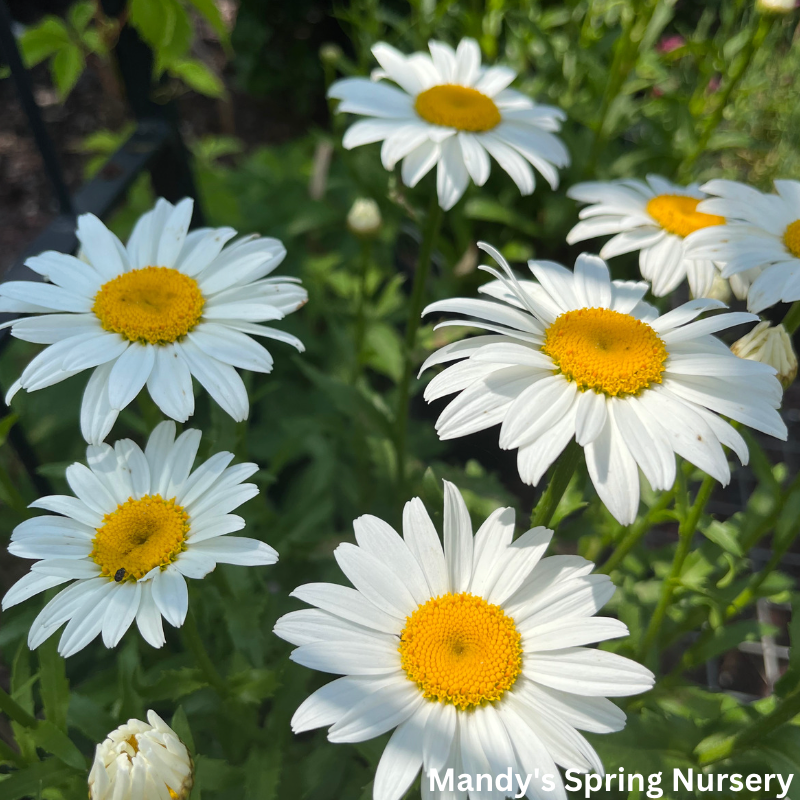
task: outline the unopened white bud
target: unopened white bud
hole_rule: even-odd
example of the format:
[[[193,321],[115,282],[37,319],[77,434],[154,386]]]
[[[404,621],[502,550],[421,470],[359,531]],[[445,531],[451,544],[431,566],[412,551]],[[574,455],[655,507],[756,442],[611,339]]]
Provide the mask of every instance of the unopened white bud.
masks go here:
[[[757,0],[756,5],[758,10],[763,13],[789,13],[795,9],[796,5],[796,0]]]
[[[792,384],[796,377],[798,369],[798,361],[792,345],[791,339],[782,324],[772,328],[770,321],[765,321],[760,323],[749,333],[733,344],[731,349],[734,354],[741,358],[757,361],[768,364],[776,369],[778,378],[785,390]]]
[[[148,723],[133,718],[109,734],[105,741],[97,745],[94,762],[88,780],[90,800],[133,800],[142,797],[143,787],[152,787],[153,797],[169,796],[173,800],[187,800],[193,784],[194,767],[190,754],[177,735],[152,709],[147,715]]]
[[[372,238],[377,235],[382,225],[382,218],[378,204],[374,200],[367,198],[358,198],[353,204],[347,216],[347,224],[350,231],[355,235],[361,238]]]
[[[715,299],[727,304],[730,300],[732,295],[731,286],[730,282],[722,276],[719,272],[716,272],[711,286],[705,296],[710,299]]]

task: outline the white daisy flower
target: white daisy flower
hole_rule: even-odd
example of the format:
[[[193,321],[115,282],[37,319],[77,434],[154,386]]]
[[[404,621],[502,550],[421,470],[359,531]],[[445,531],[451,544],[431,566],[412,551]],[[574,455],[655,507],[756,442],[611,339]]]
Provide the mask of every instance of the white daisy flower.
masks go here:
[[[274,360],[268,351],[250,336],[263,336],[303,348],[298,338],[259,323],[282,318],[305,303],[308,296],[295,277],[266,277],[282,262],[286,252],[280,240],[247,236],[222,249],[237,233],[230,228],[188,230],[194,201],[186,198],[175,206],[160,198],[153,209],[138,220],[126,247],[92,213],[78,217],[77,234],[86,261],[51,250],[26,261],[26,265],[50,282],[13,281],[0,284],[0,312],[35,314],[27,318],[5,323],[16,338],[48,345],[25,369],[6,395],[7,404],[20,388],[30,391],[50,386],[87,369],[94,369],[85,391],[81,412],[81,430],[86,441],[97,445],[108,435],[119,413],[146,385],[151,397],[166,415],[183,423],[194,413],[193,375],[219,405],[237,421],[247,419],[249,407],[246,389],[235,368],[269,373]]]
[[[181,627],[188,611],[188,593],[185,578],[202,578],[221,563],[249,566],[274,564],[279,556],[272,547],[255,539],[224,536],[245,527],[245,520],[230,512],[259,493],[256,484],[242,483],[259,469],[255,463],[245,463],[229,467],[233,454],[221,451],[191,472],[201,437],[200,431],[189,429],[175,439],[175,422],[161,422],[151,434],[144,453],[131,439],[87,447],[88,467],[76,462],[66,470],[66,478],[75,496],[44,496],[30,506],[57,513],[28,519],[13,529],[9,553],[36,561],[30,572],[17,582],[2,599],[4,610],[52,587],[75,581],[51,600],[33,622],[27,641],[34,650],[67,621],[58,651],[65,658],[79,651],[101,633],[105,647],[115,647],[134,620],[146,642],[159,649],[165,642],[161,616],[174,627]]]
[[[307,697],[291,721],[295,733],[330,725],[328,740],[336,743],[365,741],[395,729],[378,764],[373,791],[374,800],[400,800],[422,768],[422,798],[467,797],[429,789],[429,772],[496,776],[508,772],[535,776],[527,793],[530,798],[553,800],[567,798],[556,764],[570,770],[604,772],[599,756],[577,730],[608,733],[623,729],[626,716],[606,696],[627,696],[650,690],[654,679],[650,671],[629,659],[585,646],[627,635],[626,625],[615,619],[593,617],[615,592],[608,576],[590,575],[594,564],[577,556],[543,557],[553,533],[543,527],[532,529],[512,543],[516,518],[511,508],[497,509],[473,535],[469,512],[456,486],[444,482],[444,548],[423,504],[417,497],[404,506],[403,537],[378,517],[363,516],[353,522],[357,544],[340,544],[333,556],[355,588],[323,583],[301,586],[291,594],[317,608],[291,612],[278,620],[274,633],[295,645],[291,660],[310,668],[343,676]],[[550,791],[542,787],[541,775],[553,775],[557,782]],[[470,792],[472,798],[499,796]]]
[[[194,768],[192,759],[186,747],[173,731],[154,711],[148,710],[147,715],[148,722],[132,719],[110,733],[104,742],[97,745],[94,762],[88,780],[90,800],[187,800],[194,781]]]
[[[464,38],[455,50],[443,42],[429,41],[430,55],[419,52],[407,57],[386,43],[377,43],[371,50],[382,68],[373,73],[373,80],[347,77],[332,84],[328,95],[341,101],[337,110],[369,117],[350,126],[342,142],[346,149],[383,140],[381,155],[384,167],[390,171],[402,159],[401,176],[406,186],[414,186],[436,165],[439,205],[447,211],[461,198],[471,179],[481,187],[490,175],[490,155],[510,175],[524,196],[532,193],[535,187],[534,166],[554,188],[558,185],[557,168],[568,166],[570,157],[562,141],[553,134],[567,116],[558,108],[536,104],[530,98],[508,87],[517,74],[506,66],[481,67],[480,47],[474,39]],[[396,87],[379,82],[384,78],[394,82]]]
[[[722,276],[733,278],[755,271],[758,275],[747,294],[748,309],[757,313],[780,302],[793,302],[800,299],[800,181],[788,180],[775,180],[776,194],[765,194],[751,187],[730,180],[712,180],[701,188],[713,197],[704,201],[698,209],[703,212],[724,215],[728,222],[725,226],[698,233],[692,244],[692,254],[699,257],[712,258],[724,264]]]
[[[659,176],[649,175],[646,182],[635,179],[581,183],[571,187],[567,193],[572,199],[591,204],[580,211],[580,221],[567,235],[567,242],[571,244],[604,235],[617,234],[600,250],[600,256],[605,259],[638,250],[641,275],[651,283],[654,296],[663,296],[670,293],[687,278],[693,297],[706,297],[711,295],[719,269],[711,258],[691,258],[686,254],[696,232],[712,227],[719,229],[725,222],[724,217],[698,212],[698,204],[706,197],[695,184],[684,186],[674,184]],[[737,298],[744,298],[754,273],[738,275],[730,284]]]
[[[504,275],[489,267],[480,267],[498,278],[480,289],[495,300],[453,299],[432,303],[423,313],[448,312],[470,316],[440,323],[485,329],[492,334],[449,344],[429,357],[421,369],[459,359],[430,382],[424,393],[429,402],[458,391],[459,395],[444,409],[435,426],[441,439],[453,439],[500,424],[500,448],[518,450],[518,468],[521,479],[534,487],[573,437],[584,449],[589,474],[600,498],[622,525],[635,520],[639,502],[639,467],[654,489],[669,489],[675,481],[675,452],[726,485],[731,476],[722,444],[729,446],[745,464],[749,455],[743,438],[718,413],[785,440],[788,432],[777,410],[783,392],[771,366],[738,359],[712,333],[758,318],[745,312],[723,314],[692,322],[705,310],[725,307],[717,300],[695,299],[660,317],[656,309],[641,300],[648,288],[645,282],[610,281],[608,266],[598,257],[584,254],[578,258],[574,273],[551,261],[531,261],[528,265],[538,282],[518,280],[496,249],[480,244],[502,267]]]

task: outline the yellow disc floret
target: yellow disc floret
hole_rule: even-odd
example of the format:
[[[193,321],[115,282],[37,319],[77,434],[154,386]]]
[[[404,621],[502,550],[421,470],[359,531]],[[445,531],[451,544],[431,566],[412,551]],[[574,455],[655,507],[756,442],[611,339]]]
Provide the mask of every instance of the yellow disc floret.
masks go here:
[[[789,252],[796,258],[800,258],[800,218],[788,225],[784,234],[784,243]]]
[[[415,109],[420,116],[430,123],[463,131],[480,132],[491,130],[501,122],[500,112],[492,99],[475,89],[453,84],[443,84],[431,88],[420,93],[415,100]]]
[[[659,195],[650,200],[647,205],[647,212],[667,232],[683,237],[703,228],[725,224],[725,217],[698,212],[697,207],[701,200],[696,198],[680,195]]]
[[[668,355],[665,345],[653,328],[629,315],[602,308],[583,308],[563,313],[546,330],[542,351],[549,356],[567,380],[575,382],[582,391],[590,389],[610,396],[635,395],[655,383],[661,383],[664,364]]]
[[[114,580],[138,580],[155,567],[164,568],[175,561],[180,553],[186,549],[186,537],[189,530],[189,515],[174,499],[165,500],[159,495],[146,495],[137,501],[131,498],[103,518],[103,524],[97,531],[90,556],[101,568],[101,574]]]
[[[417,608],[407,620],[400,643],[401,664],[409,679],[416,683],[426,699],[451,704],[464,711],[485,703],[498,700],[514,683],[521,671],[522,659],[521,637],[512,620],[499,606],[490,604],[480,597],[465,593],[455,594],[449,593],[430,600]]]
[[[105,330],[118,333],[128,340],[148,344],[162,345],[171,343],[185,336],[200,321],[205,301],[197,283],[194,279],[172,268],[149,266],[121,274],[102,286],[94,299],[93,311]]]

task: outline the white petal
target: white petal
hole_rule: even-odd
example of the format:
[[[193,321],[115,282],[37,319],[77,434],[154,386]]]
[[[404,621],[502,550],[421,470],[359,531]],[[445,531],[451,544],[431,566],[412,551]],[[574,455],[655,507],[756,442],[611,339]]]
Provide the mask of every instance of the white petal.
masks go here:
[[[181,349],[173,344],[154,348],[154,363],[147,381],[148,392],[153,400],[166,415],[180,422],[185,422],[194,412],[194,399],[190,369],[182,355]]]
[[[300,586],[289,595],[343,618],[371,628],[378,631],[399,635],[405,623],[405,619],[389,615],[370,602],[359,592],[351,588],[334,584],[317,583]]]
[[[457,137],[451,137],[441,144],[441,157],[438,163],[437,174],[437,188],[439,204],[445,212],[452,208],[462,196],[469,183],[469,174],[465,165],[460,145]]]
[[[108,396],[108,383],[113,366],[113,362],[108,362],[97,367],[88,381],[83,397],[80,415],[80,425],[82,434],[87,442],[94,444],[99,444],[104,440],[111,430],[117,418],[119,412],[111,408]]]
[[[403,534],[406,544],[423,570],[431,597],[447,593],[449,588],[449,579],[446,562],[439,537],[427,511],[419,498],[414,498],[405,505],[403,515]]]
[[[209,357],[190,341],[186,340],[180,343],[180,348],[192,374],[217,403],[236,421],[246,420],[249,412],[249,403],[246,390],[241,378],[231,366]]]
[[[467,591],[472,576],[473,547],[472,523],[463,498],[456,486],[448,481],[443,481],[444,493],[444,552],[449,574],[450,591],[456,593]]]
[[[83,214],[78,217],[76,235],[81,244],[84,254],[91,265],[100,275],[104,281],[110,280],[125,272],[128,266],[123,257],[124,249],[116,236],[93,214]]]
[[[424,703],[413,715],[398,726],[384,750],[376,770],[373,788],[373,797],[377,800],[401,800],[418,774],[422,765],[422,749],[421,740],[433,703]]]
[[[141,584],[137,582],[124,582],[116,588],[109,598],[103,620],[102,635],[104,645],[108,648],[115,647],[134,620],[139,607],[142,589]]]
[[[192,216],[194,201],[190,198],[184,198],[174,208],[167,219],[161,232],[157,247],[156,264],[163,267],[171,268],[175,266],[184,244]]]
[[[175,627],[182,627],[188,610],[188,591],[184,577],[180,573],[174,566],[170,565],[165,569],[158,571],[152,580],[152,596],[157,608],[166,621]]]
[[[147,581],[142,584],[142,592],[136,616],[137,625],[142,636],[152,647],[159,648],[165,643],[165,637],[163,631],[162,616],[152,595],[153,581]]]
[[[209,540],[193,543],[193,549],[199,553],[210,557],[219,563],[224,563],[245,566],[270,565],[276,563],[278,559],[278,554],[274,549],[264,542],[244,537],[220,537]]]

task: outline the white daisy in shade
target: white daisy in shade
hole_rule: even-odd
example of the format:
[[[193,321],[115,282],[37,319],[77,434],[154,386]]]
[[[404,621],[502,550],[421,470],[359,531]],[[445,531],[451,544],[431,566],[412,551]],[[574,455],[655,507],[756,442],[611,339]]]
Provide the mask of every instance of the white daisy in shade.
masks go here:
[[[777,410],[783,392],[771,366],[737,358],[712,333],[758,319],[744,311],[695,320],[703,311],[724,307],[720,301],[697,298],[662,316],[642,299],[648,287],[644,282],[611,281],[606,264],[597,256],[580,255],[573,272],[554,262],[532,260],[528,265],[538,282],[518,280],[496,249],[480,244],[503,268],[480,267],[498,278],[481,289],[495,299],[451,299],[432,303],[423,313],[448,312],[466,316],[440,323],[486,329],[489,334],[449,344],[429,357],[421,369],[457,360],[429,383],[424,393],[428,402],[458,392],[435,423],[441,440],[456,438],[501,424],[499,444],[502,449],[517,449],[520,478],[534,487],[573,437],[584,449],[589,475],[600,498],[619,522],[627,525],[635,519],[639,503],[639,468],[654,489],[667,489],[675,482],[675,452],[726,485],[731,476],[722,444],[732,448],[745,464],[749,452],[739,432],[717,415],[723,415],[785,440],[788,431]]]
[[[34,358],[8,392],[7,403],[20,388],[30,391],[50,386],[89,368],[94,370],[84,393],[80,423],[85,440],[96,445],[105,439],[119,414],[145,386],[160,409],[173,420],[186,421],[194,412],[192,375],[236,421],[248,418],[248,392],[235,368],[267,373],[272,370],[273,356],[251,336],[275,339],[303,348],[298,338],[259,323],[281,319],[307,302],[306,291],[292,277],[267,277],[282,261],[286,252],[279,240],[248,235],[224,247],[237,233],[231,228],[201,229],[188,233],[194,203],[188,198],[174,206],[161,198],[152,210],[139,218],[126,247],[92,213],[78,217],[77,233],[84,260],[49,250],[25,263],[49,282],[10,281],[0,285],[0,311],[36,315],[7,323],[14,337],[50,346]]]
[[[719,231],[725,222],[724,217],[700,212],[697,205],[706,197],[695,184],[688,186],[676,185],[659,176],[649,175],[646,182],[636,179],[580,183],[570,188],[567,194],[573,199],[591,204],[580,211],[580,221],[566,237],[570,244],[610,234],[616,234],[600,249],[600,256],[605,259],[639,250],[640,272],[650,282],[654,296],[665,296],[687,279],[694,297],[709,297],[720,270],[711,258],[688,257],[689,246],[696,233],[712,227]],[[749,272],[738,275],[730,284],[735,295],[742,300],[755,273]]]
[[[759,275],[753,282],[747,296],[749,310],[757,313],[780,302],[793,302],[800,299],[800,181],[786,180],[775,181],[776,194],[765,194],[751,187],[730,180],[713,180],[703,186],[703,190],[714,196],[704,201],[699,208],[702,212],[724,215],[727,220],[726,226],[699,233],[692,243],[692,254],[706,258],[713,258],[724,264],[723,275],[732,279],[755,271]]]
[[[353,522],[358,545],[341,544],[333,555],[355,588],[325,583],[302,585],[291,594],[317,608],[292,612],[277,620],[275,634],[295,645],[291,660],[310,668],[343,676],[317,690],[298,708],[291,722],[296,733],[329,725],[328,739],[339,744],[365,741],[395,729],[377,768],[373,790],[375,800],[400,800],[422,768],[422,798],[467,797],[430,789],[429,770],[471,775],[515,773],[534,776],[527,797],[551,800],[567,798],[556,764],[571,770],[604,772],[600,758],[578,730],[607,734],[624,728],[625,716],[606,696],[627,696],[646,691],[653,685],[653,675],[635,661],[585,646],[627,635],[627,626],[615,619],[593,617],[615,592],[607,576],[591,575],[594,564],[576,556],[543,557],[553,533],[543,527],[532,529],[513,542],[515,515],[511,508],[497,509],[473,535],[470,516],[458,488],[444,482],[443,546],[423,503],[416,497],[404,506],[403,536],[377,517],[363,516]],[[540,778],[548,774],[556,778],[550,791]],[[504,795],[469,792],[472,798]]]
[[[132,719],[110,733],[104,742],[96,746],[95,757],[88,781],[90,800],[187,800],[194,781],[192,759],[186,747],[174,731],[153,711],[148,710],[147,715],[148,722]]]
[[[482,67],[479,44],[471,39],[462,39],[456,51],[443,42],[430,41],[429,52],[406,56],[384,42],[376,44],[371,50],[382,68],[373,74],[374,80],[347,77],[332,84],[328,95],[341,101],[337,110],[369,117],[350,126],[342,142],[346,149],[382,140],[381,158],[385,169],[392,170],[402,159],[401,180],[412,188],[436,165],[439,206],[447,211],[462,197],[471,179],[481,187],[490,175],[490,155],[510,176],[524,196],[532,193],[535,187],[534,166],[554,188],[558,185],[557,168],[569,165],[569,155],[561,140],[554,135],[566,115],[558,108],[537,104],[522,93],[507,88],[517,74],[506,66]],[[383,78],[397,85],[382,83]]]
[[[279,556],[271,546],[250,538],[225,536],[245,527],[245,520],[230,512],[259,493],[255,484],[242,483],[259,469],[253,462],[229,466],[234,454],[219,452],[192,471],[202,433],[189,429],[175,439],[175,423],[168,421],[155,427],[144,452],[131,440],[118,440],[113,448],[106,444],[87,447],[88,467],[76,462],[66,470],[66,478],[75,496],[48,496],[30,505],[57,514],[30,518],[14,529],[8,551],[17,556],[36,560],[30,571],[11,588],[2,600],[4,610],[50,588],[75,581],[48,602],[31,627],[27,643],[34,650],[66,622],[58,650],[65,657],[75,654],[101,633],[105,647],[114,647],[135,620],[144,639],[157,649],[165,643],[161,617],[175,627],[183,625],[188,609],[187,578],[202,578],[220,563],[249,566],[274,564]]]

